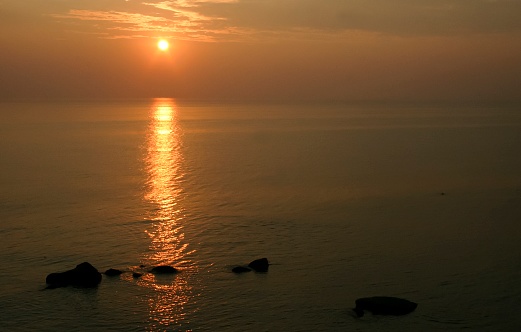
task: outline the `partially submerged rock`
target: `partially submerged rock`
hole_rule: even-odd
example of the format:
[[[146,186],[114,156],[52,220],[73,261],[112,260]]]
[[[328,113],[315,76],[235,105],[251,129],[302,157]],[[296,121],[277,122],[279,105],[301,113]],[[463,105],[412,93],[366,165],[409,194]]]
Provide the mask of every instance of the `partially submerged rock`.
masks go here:
[[[153,274],[173,274],[178,273],[178,270],[175,268],[171,266],[163,265],[165,266],[157,266],[151,269],[149,272]]]
[[[116,269],[111,268],[107,270],[103,273],[106,275],[109,276],[117,276],[122,274],[123,272],[123,271]]]
[[[267,258],[262,258],[253,261],[248,264],[248,267],[256,271],[257,272],[267,272],[269,267],[269,263]]]
[[[352,310],[360,317],[364,316],[364,311],[368,311],[375,315],[404,315],[409,313],[415,310],[418,304],[404,299],[394,297],[380,296],[372,297],[360,298],[355,301],[355,308]]]
[[[49,285],[48,288],[54,288],[70,286],[81,287],[94,287],[98,285],[102,280],[102,276],[95,267],[93,267],[89,262],[85,262],[76,266],[74,269],[63,272],[51,273],[46,278],[46,283]]]

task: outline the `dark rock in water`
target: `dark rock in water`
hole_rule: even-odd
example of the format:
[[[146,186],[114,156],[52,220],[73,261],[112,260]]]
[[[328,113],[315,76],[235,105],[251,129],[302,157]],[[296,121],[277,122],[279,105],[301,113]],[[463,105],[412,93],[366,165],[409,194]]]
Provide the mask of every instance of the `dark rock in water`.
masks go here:
[[[269,267],[269,263],[267,258],[262,258],[253,261],[248,264],[248,267],[256,271],[257,272],[267,272]]]
[[[409,313],[415,310],[418,304],[404,299],[393,297],[379,296],[374,297],[360,298],[355,301],[356,307],[352,310],[361,318],[364,314],[365,309],[375,315],[404,315]]]
[[[243,266],[237,266],[232,269],[232,272],[237,273],[251,272],[251,269]]]
[[[116,269],[111,268],[107,270],[104,273],[105,275],[110,276],[117,276],[123,273],[123,271]]]
[[[89,262],[85,262],[76,266],[74,269],[63,272],[53,273],[49,274],[46,278],[46,283],[49,284],[48,288],[53,288],[70,286],[81,287],[94,287],[98,285],[102,280],[102,276],[95,267],[93,267]]]
[[[173,274],[178,272],[179,271],[175,268],[171,266],[157,266],[153,268],[148,272],[155,274]]]
[[[141,277],[142,275],[142,274],[137,272],[133,272],[132,274],[133,278],[137,278],[136,279]]]

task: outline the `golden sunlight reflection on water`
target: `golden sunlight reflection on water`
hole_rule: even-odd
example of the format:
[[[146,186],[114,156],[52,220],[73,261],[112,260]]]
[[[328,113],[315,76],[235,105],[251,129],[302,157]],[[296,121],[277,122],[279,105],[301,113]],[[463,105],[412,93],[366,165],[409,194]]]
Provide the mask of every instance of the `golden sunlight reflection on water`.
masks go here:
[[[174,276],[156,276],[147,273],[138,280],[139,284],[154,291],[148,300],[150,330],[163,330],[168,327],[181,325],[186,318],[186,305],[191,299],[191,288],[189,282],[189,270],[194,266],[187,256],[190,252],[183,231],[183,210],[179,203],[179,199],[182,194],[181,184],[183,177],[182,165],[183,159],[181,151],[181,131],[177,122],[176,105],[172,99],[155,99],[150,112],[150,124],[147,137],[147,150],[145,160],[148,178],[145,199],[153,206],[148,217],[151,223],[146,232],[150,238],[149,250],[143,261],[144,266],[170,265],[180,269],[180,273]]]

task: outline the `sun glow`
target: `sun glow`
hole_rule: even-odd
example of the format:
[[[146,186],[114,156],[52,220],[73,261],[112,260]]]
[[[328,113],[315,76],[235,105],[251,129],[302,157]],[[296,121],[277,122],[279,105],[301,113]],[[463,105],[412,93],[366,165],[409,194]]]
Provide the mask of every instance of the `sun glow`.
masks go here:
[[[157,46],[161,51],[165,51],[169,49],[169,42],[167,40],[161,39],[163,40],[158,41]]]

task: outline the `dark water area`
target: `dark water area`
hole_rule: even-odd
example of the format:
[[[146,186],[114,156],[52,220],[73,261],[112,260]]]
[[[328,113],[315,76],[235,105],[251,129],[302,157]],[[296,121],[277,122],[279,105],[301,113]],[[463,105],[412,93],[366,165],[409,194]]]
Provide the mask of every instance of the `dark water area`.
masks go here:
[[[97,331],[108,330],[145,331],[444,331],[448,330],[511,331],[521,328],[517,310],[521,302],[521,153],[521,109],[516,107],[436,106],[383,106],[330,104],[301,105],[215,104],[158,99],[135,102],[0,103],[0,320],[5,331]],[[110,278],[105,276],[97,289],[62,288],[44,291],[46,274],[69,269],[86,260],[102,271],[111,267],[144,273],[140,279],[128,273]],[[357,319],[352,312],[356,298],[379,295],[403,297],[418,303],[418,308],[407,316],[394,317],[366,315]],[[233,274],[231,268],[265,256],[273,263],[267,273]],[[146,272],[149,267],[162,264],[172,265],[182,271],[174,276],[155,276]]]

